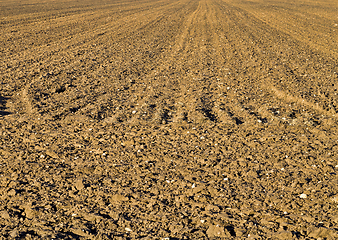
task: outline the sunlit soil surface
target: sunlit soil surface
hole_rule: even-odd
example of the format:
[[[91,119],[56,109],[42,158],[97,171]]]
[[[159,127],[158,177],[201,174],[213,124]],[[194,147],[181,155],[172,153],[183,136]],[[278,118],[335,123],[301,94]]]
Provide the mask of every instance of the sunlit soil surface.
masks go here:
[[[200,0],[80,1],[63,1],[0,1],[0,236],[6,239],[211,239],[338,239],[338,123],[338,33],[338,1],[244,0]]]

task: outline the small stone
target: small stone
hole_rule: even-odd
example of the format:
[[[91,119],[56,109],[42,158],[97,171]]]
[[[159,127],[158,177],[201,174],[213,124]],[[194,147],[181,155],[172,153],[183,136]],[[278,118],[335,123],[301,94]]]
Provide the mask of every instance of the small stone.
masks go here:
[[[303,199],[306,199],[307,197],[307,195],[303,193],[303,195],[302,193],[299,197]]]
[[[130,228],[127,227],[126,226],[125,231],[129,232],[133,232],[132,231]]]

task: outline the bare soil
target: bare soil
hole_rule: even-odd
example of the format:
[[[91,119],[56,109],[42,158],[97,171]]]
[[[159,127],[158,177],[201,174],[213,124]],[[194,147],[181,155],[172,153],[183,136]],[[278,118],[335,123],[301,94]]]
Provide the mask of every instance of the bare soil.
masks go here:
[[[338,2],[334,0],[251,0],[82,0],[21,0],[0,0],[0,239],[290,239],[338,239],[338,96]]]

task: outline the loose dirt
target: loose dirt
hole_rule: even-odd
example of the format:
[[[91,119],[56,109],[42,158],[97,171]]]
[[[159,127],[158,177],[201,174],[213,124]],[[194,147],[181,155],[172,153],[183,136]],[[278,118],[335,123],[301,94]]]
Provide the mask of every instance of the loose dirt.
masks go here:
[[[0,185],[0,234],[3,239],[281,239],[338,239],[338,121],[338,5],[336,0],[270,0],[171,0],[121,0],[4,1],[0,2]]]

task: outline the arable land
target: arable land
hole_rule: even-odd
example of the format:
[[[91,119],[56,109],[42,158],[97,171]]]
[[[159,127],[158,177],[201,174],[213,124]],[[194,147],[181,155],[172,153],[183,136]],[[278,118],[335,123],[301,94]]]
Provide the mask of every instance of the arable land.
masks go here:
[[[323,239],[338,239],[338,2],[333,0],[128,0],[0,0],[0,239]]]

